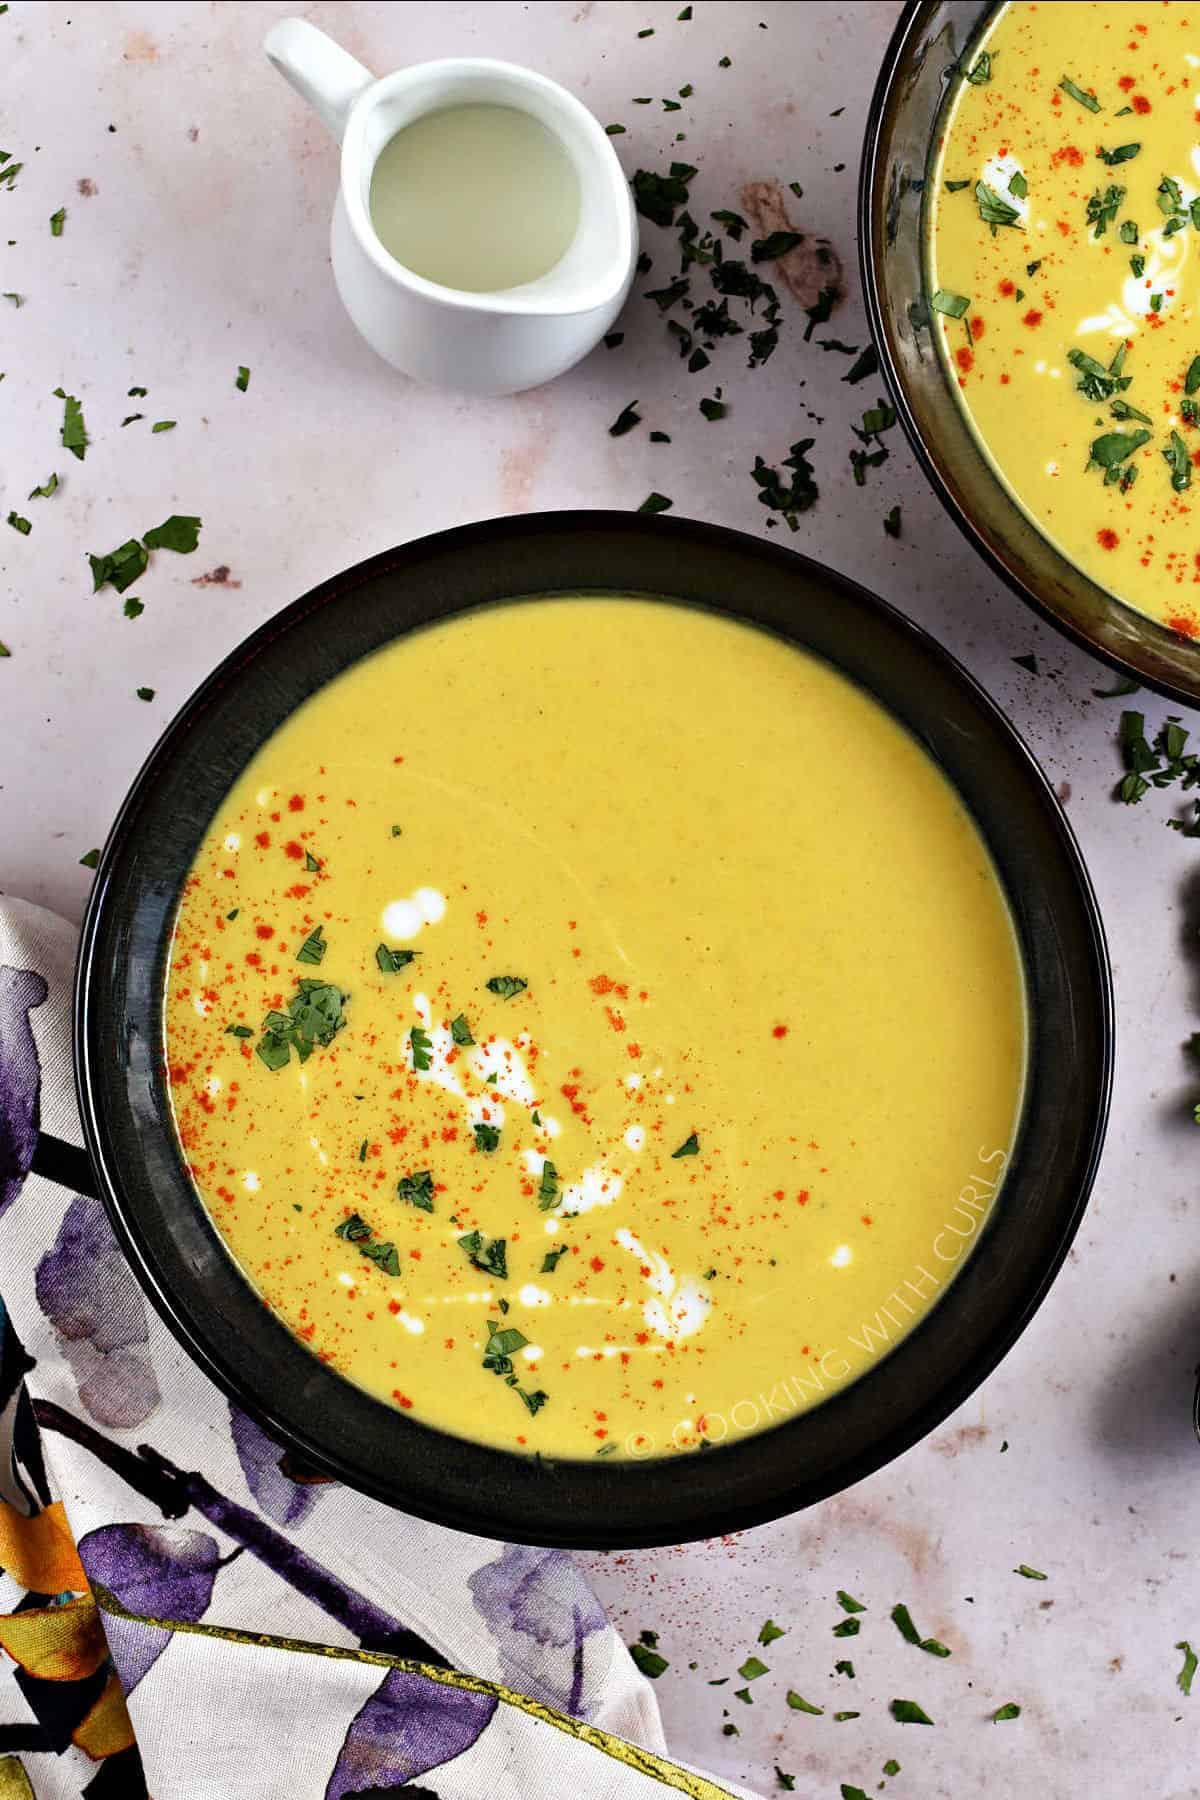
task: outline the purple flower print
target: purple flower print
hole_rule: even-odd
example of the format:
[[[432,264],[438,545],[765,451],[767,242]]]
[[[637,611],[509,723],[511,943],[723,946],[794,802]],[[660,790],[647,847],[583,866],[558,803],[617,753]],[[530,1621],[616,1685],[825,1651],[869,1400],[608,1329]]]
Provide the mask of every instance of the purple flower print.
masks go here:
[[[476,1742],[490,1722],[498,1704],[492,1696],[441,1684],[410,1671],[392,1670],[350,1723],[323,1800],[345,1800],[368,1793],[408,1795],[414,1791],[404,1784],[462,1754]]]
[[[36,1295],[42,1311],[54,1325],[60,1349],[71,1367],[83,1407],[98,1424],[125,1429],[143,1423],[160,1404],[160,1391],[149,1359],[146,1308],[135,1280],[118,1247],[99,1199],[76,1195],[68,1207],[53,1247],[40,1260],[36,1274]]]
[[[316,1504],[321,1491],[321,1486],[297,1483],[281,1469],[282,1449],[246,1414],[234,1403],[229,1402],[231,1433],[241,1468],[253,1497],[264,1514],[282,1527],[302,1524]]]
[[[40,1097],[40,1067],[28,1013],[45,1002],[49,990],[45,979],[34,971],[0,965],[0,1216],[18,1195],[31,1165],[39,1129]]]
[[[108,1590],[126,1610],[168,1620],[194,1623],[202,1617],[211,1600],[213,1583],[221,1562],[217,1541],[206,1533],[179,1526],[156,1526],[130,1523],[101,1527],[85,1535],[77,1546],[90,1583]],[[127,1696],[133,1690],[171,1641],[169,1628],[145,1625],[105,1611],[104,1628],[117,1673]]]
[[[477,1569],[468,1581],[474,1603],[496,1643],[505,1680],[524,1693],[580,1717],[589,1717],[609,1662],[607,1639],[602,1639],[603,1652],[588,1660],[588,1639],[604,1633],[608,1618],[571,1559],[561,1551],[507,1544],[499,1558]]]

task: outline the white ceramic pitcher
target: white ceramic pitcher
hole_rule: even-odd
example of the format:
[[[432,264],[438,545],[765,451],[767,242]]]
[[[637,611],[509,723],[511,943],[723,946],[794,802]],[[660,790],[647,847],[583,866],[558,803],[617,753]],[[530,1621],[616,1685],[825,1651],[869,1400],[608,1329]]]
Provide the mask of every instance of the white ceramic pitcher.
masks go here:
[[[609,328],[628,294],[637,254],[637,229],[627,183],[611,143],[593,115],[570,93],[536,72],[495,59],[457,58],[418,64],[378,79],[323,33],[303,19],[283,19],[271,29],[263,45],[271,62],[315,109],[342,146],[340,184],[332,224],[332,266],[340,297],[363,338],[387,361],[418,380],[478,394],[506,394],[537,385],[565,371],[592,350]],[[580,184],[580,220],[574,239],[560,261],[541,278],[507,290],[477,293],[448,288],[420,277],[391,257],[375,233],[368,208],[372,175],[377,155],[398,131],[429,112],[467,103],[503,105],[529,113],[556,136],[572,160]]]

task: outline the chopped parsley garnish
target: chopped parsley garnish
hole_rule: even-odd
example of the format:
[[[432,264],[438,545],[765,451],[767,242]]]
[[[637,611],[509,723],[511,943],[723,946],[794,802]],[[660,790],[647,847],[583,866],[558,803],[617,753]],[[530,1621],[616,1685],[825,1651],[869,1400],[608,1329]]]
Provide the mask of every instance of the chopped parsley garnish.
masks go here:
[[[83,413],[79,400],[59,387],[54,390],[54,395],[64,401],[64,415],[60,435],[62,445],[80,460],[84,460],[88,441]]]
[[[1150,439],[1152,433],[1144,428],[1130,433],[1113,432],[1104,434],[1092,442],[1087,467],[1099,467],[1105,471],[1105,485],[1111,485],[1121,480],[1125,472],[1121,466]]]
[[[80,865],[93,869],[97,868],[100,857],[100,850],[97,848],[92,848],[79,859]]]
[[[963,179],[961,180],[946,180],[944,184],[947,191],[952,193],[962,191],[970,187],[971,183],[969,179]]]
[[[155,422],[152,426],[152,434],[156,434],[168,431],[176,428],[177,421],[173,420],[163,420]]]
[[[984,51],[980,53],[972,67],[965,72],[965,78],[971,85],[980,85],[988,83],[991,79],[992,67],[992,58],[989,52]]]
[[[460,1013],[451,1022],[450,1030],[454,1044],[460,1047],[468,1047],[475,1043],[468,1023],[464,1015]]]
[[[658,1679],[670,1665],[669,1661],[656,1650],[641,1643],[636,1643],[628,1646],[630,1655],[641,1673],[651,1679]]]
[[[673,506],[673,500],[656,491],[652,491],[636,510],[640,513],[646,513],[655,514],[665,512]]]
[[[940,287],[931,297],[929,303],[932,310],[956,319],[963,317],[971,304],[969,298]]]
[[[900,1723],[914,1723],[933,1726],[934,1721],[927,1715],[919,1704],[909,1699],[893,1699],[890,1704],[891,1717]]]
[[[838,1602],[845,1612],[852,1614],[862,1613],[868,1610],[865,1604],[860,1602],[843,1590],[838,1590],[836,1596]]]
[[[1189,212],[1183,201],[1182,191],[1177,181],[1165,175],[1157,187],[1157,206],[1167,221],[1163,229],[1164,237],[1173,235],[1187,226],[1189,222]]]
[[[120,594],[135,583],[147,569],[149,558],[145,546],[136,539],[129,539],[111,553],[100,557],[90,553],[88,558],[93,576],[93,592],[99,591],[106,583],[112,585]]]
[[[302,978],[286,1012],[272,1010],[265,1018],[256,1053],[269,1069],[276,1071],[288,1063],[293,1048],[300,1062],[305,1062],[316,1046],[327,1046],[345,1025],[344,1004],[347,996],[333,984]]]
[[[1102,193],[1099,189],[1088,199],[1086,210],[1086,222],[1094,227],[1092,239],[1099,239],[1115,219],[1126,192],[1125,188],[1112,183]]]
[[[1067,354],[1067,359],[1081,376],[1076,388],[1092,401],[1103,401],[1131,386],[1132,377],[1122,374],[1127,346],[1121,342],[1107,367],[1080,349],[1072,347]]]
[[[700,1146],[697,1133],[693,1131],[677,1150],[671,1153],[671,1160],[698,1155]]]
[[[975,187],[975,195],[981,220],[991,228],[993,236],[997,227],[1004,226],[1010,227],[1019,225],[1020,217],[1019,210],[1011,205],[986,182],[978,180]]]
[[[50,235],[57,238],[62,236],[66,215],[66,208],[59,208],[49,217]]]
[[[24,536],[30,535],[32,528],[31,521],[11,510],[7,516],[7,523],[20,534]]]
[[[1147,425],[1152,424],[1150,416],[1142,412],[1124,400],[1118,398],[1112,402],[1110,409],[1111,416],[1120,421],[1134,420]]]
[[[372,1236],[372,1228],[355,1212],[335,1228],[334,1234],[343,1239],[353,1242],[366,1241]]]
[[[132,386],[127,392],[127,397],[147,397],[148,393],[148,389],[143,386]]]
[[[410,949],[392,949],[382,942],[376,948],[375,959],[379,970],[386,974],[398,973],[412,962],[419,953]]]
[[[724,418],[729,410],[727,404],[715,397],[703,397],[699,403],[699,411],[707,421],[714,422]]]
[[[877,373],[879,368],[877,352],[873,344],[868,344],[858,355],[856,360],[846,374],[842,377],[842,381],[853,385]]]
[[[235,387],[242,392],[247,391],[250,381],[250,370],[248,366],[239,364],[235,381]]]
[[[657,430],[649,432],[649,441],[652,443],[669,443],[672,441],[670,435],[664,432]]]
[[[789,1708],[814,1716],[823,1716],[824,1708],[810,1703],[794,1690],[788,1689],[786,1696],[786,1703]]]
[[[1013,1571],[1028,1579],[1043,1581],[1048,1579],[1047,1575],[1025,1564],[1021,1564]],[[1123,720],[1127,717],[1141,719],[1141,715],[1131,714],[1123,715]]]
[[[816,504],[819,494],[812,466],[806,454],[816,441],[809,437],[791,445],[789,456],[782,461],[782,468],[794,471],[791,482],[785,482],[778,470],[768,465],[760,455],[756,457],[751,476],[759,490],[758,499],[767,508],[780,512],[793,531],[798,528],[798,516]]]
[[[1020,1706],[1012,1701],[999,1707],[991,1716],[991,1722],[1002,1722],[1019,1718],[1021,1711]]]
[[[418,1072],[428,1071],[432,1066],[432,1039],[420,1026],[414,1026],[409,1034],[414,1070]]]
[[[1008,191],[1018,199],[1023,200],[1028,197],[1028,182],[1022,171],[1018,170],[1013,173],[1008,185]]]
[[[225,1027],[225,1035],[232,1035],[240,1039],[246,1039],[252,1037],[254,1034],[251,1028],[240,1024],[236,1024]]]
[[[758,1635],[758,1642],[765,1646],[786,1634],[785,1628],[779,1627],[772,1619],[768,1618],[764,1622]]]
[[[890,1616],[905,1641],[914,1645],[919,1645],[921,1640],[920,1635],[912,1621],[908,1608],[904,1604],[900,1603],[893,1607]]]
[[[745,1681],[754,1681],[770,1671],[768,1666],[755,1656],[751,1654],[739,1668],[737,1672]]]
[[[397,1186],[397,1194],[400,1200],[428,1213],[434,1213],[434,1184],[432,1172],[427,1169],[402,1177]]]
[[[710,218],[723,226],[728,236],[735,242],[739,241],[745,231],[749,229],[747,222],[739,213],[726,209],[710,212]]]
[[[568,1251],[568,1246],[561,1245],[545,1253],[539,1272],[543,1274],[553,1273],[559,1261]]]
[[[901,1772],[901,1765],[893,1758],[885,1762],[882,1766],[882,1771],[885,1776],[892,1777]]]
[[[782,1791],[795,1791],[795,1779],[793,1775],[783,1770],[777,1763],[774,1767],[777,1784]]]
[[[458,1238],[456,1242],[465,1251],[472,1266],[500,1280],[506,1280],[508,1276],[506,1256],[506,1238],[487,1240],[477,1229]],[[512,1347],[519,1348],[528,1341],[518,1332],[512,1330],[497,1335],[519,1339]],[[510,1352],[496,1352],[501,1355]]]
[[[322,865],[308,850],[305,854],[305,871],[311,873],[320,872]]]
[[[1101,109],[1101,105],[1094,95],[1082,89],[1071,79],[1064,75],[1058,85],[1062,90],[1092,113],[1098,113]]]
[[[677,16],[677,22],[686,22],[691,20],[693,16],[693,10],[690,4],[684,7]]]
[[[840,1783],[840,1790],[841,1800],[867,1800],[867,1796],[862,1789],[847,1783]]]
[[[827,322],[832,315],[833,308],[840,296],[837,287],[825,286],[820,289],[817,300],[813,306],[804,308],[808,321],[804,334],[804,342],[809,341],[816,326]]]
[[[1192,463],[1186,445],[1176,430],[1171,431],[1169,443],[1161,452],[1170,472],[1171,487],[1177,492],[1185,491],[1191,484]]]
[[[298,952],[296,960],[307,964],[320,965],[329,946],[323,936],[323,926],[317,925],[313,932],[306,938]]]
[[[358,1159],[360,1163],[365,1163],[369,1147],[369,1140],[364,1138],[361,1142],[358,1153]]]
[[[0,658],[7,658],[11,657],[11,651],[7,645],[0,641]]]
[[[1135,221],[1129,220],[1123,220],[1117,234],[1121,242],[1127,245],[1135,245],[1139,237],[1139,229]]]
[[[901,537],[901,510],[900,505],[896,503],[884,517],[883,527],[886,534],[896,539]]]
[[[360,1253],[377,1265],[387,1274],[397,1278],[400,1274],[398,1254],[393,1243],[372,1242],[358,1245]]]
[[[141,700],[145,702],[152,702],[155,696],[155,690],[148,687],[140,687],[136,689],[136,696]]]
[[[148,549],[168,549],[183,554],[195,551],[202,522],[198,516],[171,515],[160,525],[145,532],[142,537]]]
[[[1187,1640],[1177,1642],[1175,1648],[1183,1652],[1184,1656],[1183,1664],[1177,1676],[1177,1687],[1186,1696],[1190,1696],[1195,1672],[1200,1661]]]
[[[1114,166],[1131,160],[1139,154],[1141,147],[1141,143],[1127,143],[1108,150],[1101,148],[1097,150],[1097,156],[1108,166]]]
[[[843,1722],[858,1718],[862,1714],[858,1711],[838,1711],[833,1714],[833,1720],[836,1722]]]
[[[1145,258],[1139,254],[1130,258],[1130,265],[1132,273],[1137,279],[1143,276],[1145,268]]]
[[[1099,689],[1093,688],[1091,691],[1094,697],[1103,698],[1123,697],[1140,691],[1140,684],[1129,678],[1119,678],[1111,689]]]
[[[18,309],[24,304],[24,298],[20,293],[11,291],[4,291],[2,297],[8,300]]]
[[[626,127],[618,123],[606,125],[605,130],[606,135],[613,136],[626,134]]]
[[[1186,395],[1192,396],[1200,389],[1200,354],[1192,359],[1186,372],[1184,386]]]
[[[853,1663],[850,1660],[838,1660],[835,1664],[835,1673],[846,1675],[848,1678],[855,1679],[855,1671]]]
[[[672,163],[670,173],[664,176],[640,169],[635,172],[631,184],[636,210],[658,226],[669,227],[674,224],[676,208],[688,204],[688,183],[696,171],[688,164]]]
[[[493,1152],[497,1149],[500,1139],[500,1130],[483,1122],[473,1125],[473,1131],[477,1148],[481,1151],[487,1153]]]
[[[637,401],[627,404],[613,423],[608,427],[609,435],[615,437],[623,436],[641,422],[642,416],[636,410]]]
[[[858,1617],[853,1616],[845,1619],[833,1628],[833,1635],[840,1638],[858,1635],[861,1629],[861,1622]]]
[[[56,473],[51,473],[44,485],[34,487],[27,497],[31,500],[36,497],[47,498],[53,495],[58,485],[58,478]]]
[[[528,985],[525,979],[511,975],[504,975],[491,978],[485,983],[487,990],[507,1001],[525,991]]]
[[[754,263],[779,259],[804,241],[804,234],[786,230],[779,230],[769,234],[763,239],[753,241],[751,245],[751,259]]]
[[[559,1190],[557,1169],[552,1161],[547,1160],[543,1166],[538,1190],[540,1210],[550,1210],[557,1204]]]

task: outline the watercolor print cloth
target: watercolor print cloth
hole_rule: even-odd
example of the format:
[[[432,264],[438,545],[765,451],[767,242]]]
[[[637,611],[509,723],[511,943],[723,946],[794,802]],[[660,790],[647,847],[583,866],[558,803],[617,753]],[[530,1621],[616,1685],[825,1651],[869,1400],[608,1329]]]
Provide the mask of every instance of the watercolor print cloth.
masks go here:
[[[97,1201],[30,1172],[39,1131],[79,1143],[70,1069],[69,995],[75,933],[61,919],[21,902],[0,899],[0,1769],[0,1800],[241,1800],[332,1800],[396,1794],[407,1800],[645,1800],[671,1792],[715,1800],[741,1792],[667,1760],[656,1702],[572,1560],[561,1552],[494,1543],[413,1520],[334,1483],[299,1480],[278,1447],[197,1371],[143,1299]]]

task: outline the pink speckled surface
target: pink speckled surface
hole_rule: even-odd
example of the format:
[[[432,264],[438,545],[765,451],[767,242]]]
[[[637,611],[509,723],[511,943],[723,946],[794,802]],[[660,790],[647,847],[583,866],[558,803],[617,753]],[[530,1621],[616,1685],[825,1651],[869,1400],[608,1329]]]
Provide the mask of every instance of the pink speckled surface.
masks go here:
[[[657,1684],[671,1742],[681,1756],[772,1790],[775,1763],[795,1775],[797,1793],[835,1797],[843,1780],[874,1792],[888,1756],[903,1766],[888,1792],[928,1800],[986,1793],[1174,1800],[1197,1794],[1199,1702],[1176,1691],[1177,1639],[1200,1639],[1200,1586],[1192,1527],[1200,1464],[1189,1421],[1191,1371],[1200,1351],[1200,1253],[1193,1224],[1200,1152],[1182,1043],[1196,1025],[1197,846],[1164,829],[1165,806],[1113,807],[1115,703],[1091,698],[1110,679],[1030,617],[958,538],[893,432],[889,462],[852,486],[849,425],[879,390],[842,384],[846,359],[803,344],[793,300],[778,355],[753,373],[737,353],[689,377],[654,307],[634,294],[619,351],[600,351],[549,389],[486,403],[418,390],[380,364],[354,334],[331,288],[325,240],[337,166],[334,146],[259,54],[277,4],[34,4],[16,0],[0,21],[5,147],[27,164],[13,194],[0,193],[0,286],[26,296],[20,310],[0,302],[4,503],[33,518],[29,539],[3,530],[0,687],[0,875],[4,888],[79,916],[89,878],[77,858],[102,835],[155,735],[213,662],[278,607],[331,572],[417,533],[500,512],[577,505],[635,506],[652,487],[675,496],[677,510],[762,532],[750,465],[812,430],[821,498],[793,541],[878,590],[947,641],[1009,710],[1059,785],[1095,876],[1111,937],[1122,1029],[1115,1113],[1104,1167],[1087,1221],[1053,1294],[1018,1348],[958,1417],[884,1473],[809,1513],[716,1545],[583,1559],[628,1636],[653,1627],[672,1666]],[[854,344],[865,339],[851,241],[856,161],[869,90],[895,5],[696,3],[690,25],[671,4],[490,4],[320,4],[307,12],[375,69],[456,51],[496,54],[543,68],[628,132],[616,141],[625,166],[663,167],[673,148],[699,166],[692,211],[735,206],[745,182],[801,182],[794,222],[831,239],[851,278],[829,332]],[[107,550],[175,510],[204,516],[201,550],[190,559],[160,555],[136,589],[147,611],[130,623],[110,590],[92,597],[84,553]],[[785,1627],[748,1706],[707,1681],[735,1673],[769,1614]],[[58,384],[82,398],[92,442],[85,464],[62,454]],[[955,1653],[941,1662],[905,1645],[885,1616],[898,1599]],[[840,1586],[869,1604],[858,1638],[832,1639]],[[938,1723],[932,1731],[890,1722],[892,1696],[916,1697]],[[696,91],[680,113],[630,105],[633,94],[672,95],[689,81]],[[615,441],[605,428],[635,395],[647,427]],[[721,380],[731,413],[708,426],[695,406]],[[785,1707],[789,1685],[830,1711],[816,1719]],[[24,497],[55,468],[63,486],[49,502]],[[884,536],[883,513],[902,503],[904,538]],[[1024,1709],[1011,1725],[986,1721],[1008,1699]],[[1022,1560],[1048,1572],[1043,1584],[1010,1573]],[[64,237],[49,237],[47,215],[66,205]],[[232,385],[239,362],[254,371],[247,395]],[[833,1677],[834,1659],[849,1654],[857,1678]],[[1012,664],[1035,651],[1040,675]],[[725,1707],[741,1736],[721,1735]]]

